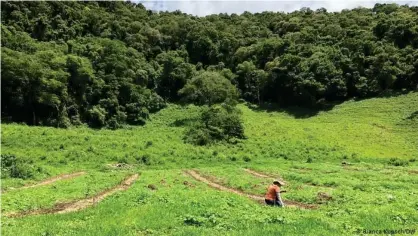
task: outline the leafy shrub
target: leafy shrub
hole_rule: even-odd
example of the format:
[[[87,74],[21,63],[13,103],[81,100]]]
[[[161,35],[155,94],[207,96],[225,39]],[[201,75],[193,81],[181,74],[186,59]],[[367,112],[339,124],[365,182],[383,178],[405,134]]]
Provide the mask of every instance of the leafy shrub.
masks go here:
[[[391,158],[388,163],[389,164],[395,166],[406,166],[408,165],[408,161],[406,160],[402,160],[398,158]]]
[[[215,141],[226,141],[230,143],[236,143],[235,139],[240,139],[244,138],[244,131],[242,123],[240,116],[240,113],[238,109],[229,105],[224,104],[221,106],[213,106],[209,108],[204,110],[201,115],[199,122],[190,128],[186,132],[185,141],[197,145],[205,145]]]
[[[89,121],[89,125],[90,127],[99,128],[104,126],[105,124],[105,118],[107,113],[104,109],[99,106],[94,106],[94,107],[87,111],[87,116]]]
[[[128,160],[126,156],[124,157],[122,157],[118,159],[118,163],[128,164]]]
[[[143,154],[145,155],[135,157],[135,158],[137,161],[139,163],[147,165],[151,165],[152,163],[152,159],[150,155],[148,154]]]
[[[152,93],[149,98],[148,110],[151,112],[156,112],[166,107],[166,103],[165,103],[163,98],[156,93]]]
[[[107,123],[107,127],[110,129],[115,130],[123,126],[121,125],[120,125],[116,118],[112,117],[114,118],[111,118]]]
[[[187,225],[190,225],[199,226],[203,225],[205,219],[202,217],[190,215],[188,215],[184,218],[183,222]]]
[[[197,126],[193,126],[186,131],[184,139],[186,143],[190,143],[196,145],[203,146],[208,144],[211,142],[211,138],[209,134],[209,131],[202,126],[198,125]]]
[[[15,155],[7,154],[2,154],[1,157],[2,163],[1,170],[1,174],[2,178],[8,177],[15,178],[28,179],[33,177],[34,176],[35,168],[33,165],[29,165],[28,163],[21,159],[17,159]],[[39,168],[36,170],[40,171],[43,170]]]

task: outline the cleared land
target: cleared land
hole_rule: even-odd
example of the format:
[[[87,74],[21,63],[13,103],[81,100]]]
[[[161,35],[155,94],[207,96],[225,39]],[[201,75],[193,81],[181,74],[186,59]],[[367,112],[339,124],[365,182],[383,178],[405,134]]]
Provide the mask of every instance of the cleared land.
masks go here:
[[[73,128],[67,130],[9,124],[2,125],[2,153],[16,156],[31,166],[31,178],[2,178],[2,206],[2,235],[194,235],[275,235],[279,234],[300,235],[351,235],[358,229],[418,229],[417,196],[418,121],[410,117],[418,108],[418,92],[400,96],[348,102],[337,106],[331,110],[307,117],[295,116],[295,111],[271,111],[255,109],[240,105],[248,138],[237,145],[218,144],[207,147],[198,147],[183,143],[182,138],[184,130],[198,114],[199,107],[181,107],[173,105],[153,116],[151,122],[143,127],[130,127],[116,131]],[[316,207],[307,209],[303,207],[271,208],[258,203],[273,178],[282,178],[286,183],[283,198],[290,203]],[[12,217],[15,212],[43,212],[72,204],[74,211],[55,211],[61,214],[19,215],[22,217]],[[79,173],[82,169],[85,173],[76,177],[62,178],[70,173]],[[138,172],[142,175],[132,184]],[[44,181],[57,180],[40,185]]]
[[[6,214],[6,216],[11,217],[21,217],[33,215],[48,214],[62,214],[81,210],[94,205],[98,203],[108,196],[115,193],[119,191],[123,191],[129,188],[138,177],[138,174],[134,174],[126,179],[120,184],[102,192],[92,197],[72,202],[66,203],[61,203],[56,205],[50,209],[41,209],[30,211],[21,212],[13,213]]]

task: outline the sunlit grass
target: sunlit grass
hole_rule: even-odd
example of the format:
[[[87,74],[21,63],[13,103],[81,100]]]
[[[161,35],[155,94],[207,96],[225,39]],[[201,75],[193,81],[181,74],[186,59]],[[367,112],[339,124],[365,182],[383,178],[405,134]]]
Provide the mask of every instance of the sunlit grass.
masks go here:
[[[2,188],[6,189],[36,182],[62,173],[84,170],[89,174],[49,185],[30,189],[12,190],[2,196],[2,212],[8,212],[51,207],[57,202],[65,202],[91,195],[118,184],[129,172],[141,173],[140,177],[131,188],[108,197],[97,205],[79,212],[60,215],[45,215],[14,219],[2,216],[2,234],[7,235],[241,235],[351,235],[358,229],[413,229],[418,227],[417,202],[418,125],[416,120],[406,118],[418,110],[418,92],[396,97],[351,101],[309,117],[295,117],[289,111],[276,111],[254,110],[242,104],[238,106],[242,111],[247,139],[235,145],[218,144],[202,147],[185,144],[182,139],[186,128],[199,114],[200,107],[172,105],[151,117],[151,121],[142,127],[128,127],[118,130],[95,130],[84,127],[61,129],[10,124],[2,124],[2,154],[10,154],[27,161],[33,168],[33,177],[25,180],[2,178]],[[290,200],[319,205],[319,209],[309,210],[290,208],[280,209],[266,207],[242,196],[213,189],[184,174],[183,169],[195,168],[204,175],[215,177],[218,182],[241,191],[262,196],[272,179],[256,177],[244,171],[244,168],[283,178],[287,183],[283,197]],[[110,163],[126,163],[131,166],[128,170],[106,167]],[[319,201],[317,193],[325,193],[333,199],[323,202]]]

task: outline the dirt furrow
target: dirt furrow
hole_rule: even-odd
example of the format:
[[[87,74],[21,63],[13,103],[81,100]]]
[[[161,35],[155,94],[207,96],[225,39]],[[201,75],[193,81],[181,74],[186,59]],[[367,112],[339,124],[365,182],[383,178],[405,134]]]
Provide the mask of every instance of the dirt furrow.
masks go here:
[[[261,178],[266,178],[277,179],[281,181],[286,184],[287,184],[287,182],[281,178],[276,176],[276,177],[272,175],[268,175],[263,173],[257,172],[253,170],[249,169],[244,169],[244,171],[253,175],[254,176]],[[333,187],[320,185],[315,185],[311,183],[309,184],[304,184],[306,185],[315,187],[319,187],[329,189],[334,189]]]
[[[201,182],[203,182],[216,189],[233,193],[243,196],[245,196],[251,199],[261,203],[264,203],[264,198],[263,196],[248,194],[236,189],[224,186],[220,184],[216,183],[201,175],[196,171],[194,170],[186,170],[185,173],[189,175],[195,179]],[[315,205],[306,204],[299,202],[287,200],[284,200],[284,202],[287,206],[300,208],[309,209],[314,209],[318,207]]]
[[[2,191],[2,193],[5,193],[11,190],[16,190],[32,188],[46,185],[51,184],[60,180],[69,179],[70,179],[86,174],[86,172],[82,171],[81,172],[77,172],[69,174],[63,174],[47,179],[40,182],[32,185],[28,185],[17,188],[11,188],[5,191]]]
[[[262,178],[268,178],[277,179],[285,183],[287,182],[281,178],[277,176],[269,175],[262,173],[249,169],[244,169],[244,171],[254,176]]]
[[[6,216],[11,217],[20,217],[32,215],[49,214],[61,214],[65,213],[78,211],[92,206],[106,198],[106,197],[115,193],[115,192],[127,190],[135,181],[138,177],[138,174],[133,174],[135,175],[130,176],[123,181],[119,184],[110,189],[104,191],[92,197],[76,201],[65,203],[56,204],[53,208],[47,209],[40,209],[31,211],[27,211],[14,213],[5,214]]]

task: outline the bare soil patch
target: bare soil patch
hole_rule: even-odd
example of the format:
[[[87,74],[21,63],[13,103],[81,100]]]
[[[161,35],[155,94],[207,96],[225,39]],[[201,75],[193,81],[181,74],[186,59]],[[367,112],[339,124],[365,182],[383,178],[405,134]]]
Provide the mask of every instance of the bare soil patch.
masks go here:
[[[56,204],[53,208],[47,209],[40,209],[15,213],[11,213],[5,214],[5,216],[17,218],[15,217],[21,217],[33,215],[48,214],[60,214],[78,211],[92,206],[103,200],[108,196],[113,194],[119,191],[123,191],[128,189],[135,181],[139,177],[138,173],[130,176],[124,180],[119,184],[92,197],[76,201],[64,203],[60,203]]]
[[[212,181],[205,177],[204,177],[194,170],[186,170],[185,173],[189,175],[198,181],[203,182],[216,189],[233,193],[243,196],[245,196],[260,203],[264,204],[264,197],[262,196],[245,193],[243,191],[229,187],[227,187]],[[284,200],[284,202],[287,206],[300,208],[307,209],[313,209],[317,208],[317,206],[289,200]]]

